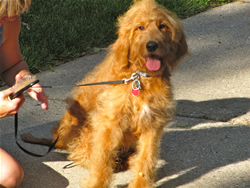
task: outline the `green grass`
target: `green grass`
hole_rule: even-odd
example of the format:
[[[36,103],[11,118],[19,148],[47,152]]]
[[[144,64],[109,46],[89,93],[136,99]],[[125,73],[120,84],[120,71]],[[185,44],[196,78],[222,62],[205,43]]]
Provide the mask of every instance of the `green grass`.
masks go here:
[[[133,0],[48,0],[33,0],[29,12],[22,15],[22,20],[23,24],[20,36],[20,46],[22,53],[32,72],[36,73],[43,70],[49,69],[59,63],[64,62],[94,50],[105,47],[112,43],[116,38],[116,29],[115,25],[117,17],[125,12],[129,7]],[[193,15],[218,5],[225,3],[231,2],[234,0],[158,0],[158,2],[164,5],[170,10],[176,13],[181,18],[185,18]]]

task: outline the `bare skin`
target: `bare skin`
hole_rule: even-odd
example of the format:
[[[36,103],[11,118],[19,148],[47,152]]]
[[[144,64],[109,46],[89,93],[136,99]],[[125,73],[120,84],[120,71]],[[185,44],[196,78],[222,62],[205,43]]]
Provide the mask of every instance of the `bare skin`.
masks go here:
[[[17,187],[21,184],[24,174],[23,170],[21,166],[12,156],[2,149],[0,148],[0,188],[5,187],[12,188]]]
[[[18,39],[21,25],[21,21],[19,16],[8,18],[5,17],[0,18],[0,26],[4,23],[3,40],[2,44],[0,47],[0,75],[7,85],[11,86],[15,84],[15,82],[19,81],[25,75],[30,74],[28,67],[22,56],[19,48],[19,44]],[[20,97],[19,100],[13,100],[11,101],[7,99],[12,89],[8,89],[0,92],[0,102],[1,100],[0,109],[0,118],[14,115],[22,105],[24,101],[24,97]],[[35,87],[28,90],[29,95],[36,100],[40,101],[42,109],[48,109],[48,99],[42,87],[38,83]]]

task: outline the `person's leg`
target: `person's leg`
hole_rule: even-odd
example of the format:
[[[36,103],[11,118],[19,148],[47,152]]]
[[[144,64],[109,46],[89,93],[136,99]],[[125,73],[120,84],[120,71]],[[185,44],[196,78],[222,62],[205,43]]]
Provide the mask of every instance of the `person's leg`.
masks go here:
[[[4,187],[11,188],[15,188],[19,186],[21,184],[24,174],[23,170],[21,166],[12,156],[2,149],[0,147],[0,188]]]

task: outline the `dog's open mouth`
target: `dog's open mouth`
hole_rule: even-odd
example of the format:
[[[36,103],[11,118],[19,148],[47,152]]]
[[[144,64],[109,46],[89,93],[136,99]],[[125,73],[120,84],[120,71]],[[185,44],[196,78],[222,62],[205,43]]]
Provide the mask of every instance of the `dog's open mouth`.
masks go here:
[[[159,57],[152,55],[147,57],[146,58],[146,67],[151,71],[158,71],[160,69],[161,65],[161,61]]]

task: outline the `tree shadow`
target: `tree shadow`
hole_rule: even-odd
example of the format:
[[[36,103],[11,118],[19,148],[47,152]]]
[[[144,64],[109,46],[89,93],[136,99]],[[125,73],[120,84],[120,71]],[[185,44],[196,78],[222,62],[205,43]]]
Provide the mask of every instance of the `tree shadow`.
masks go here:
[[[209,120],[226,122],[232,119],[233,118],[246,114],[250,109],[250,98],[228,98],[226,99],[220,99],[204,101],[197,102],[189,100],[178,100],[176,109],[177,111],[176,116],[202,119]]]
[[[222,99],[197,102],[188,100],[177,100],[177,117],[172,125],[163,136],[161,148],[161,158],[168,163],[160,169],[158,174],[159,180],[163,180],[163,184],[157,187],[177,187],[191,182],[197,179],[215,169],[239,162],[247,160],[250,158],[250,144],[249,140],[250,130],[250,126],[240,126],[242,125],[233,126],[229,124],[221,123],[231,120],[231,119],[248,113],[250,109],[250,98],[231,98],[227,99]],[[189,124],[188,129],[175,129],[177,128],[181,128],[176,125],[186,124],[189,119]],[[202,128],[191,128],[201,123],[209,123]],[[246,187],[250,186],[250,176],[246,183]],[[223,182],[226,184],[229,186],[229,182]],[[186,117],[186,119],[178,118],[180,117]],[[216,125],[211,126],[213,124],[218,124]]]
[[[242,53],[244,58],[249,57],[244,55],[248,52],[240,49],[247,48],[248,34],[249,27],[246,27],[249,19],[249,12],[246,4],[231,3],[222,7],[214,8],[218,11],[212,10],[206,11],[202,13],[183,20],[184,27],[187,37],[190,49],[191,54],[197,58],[192,59],[193,63],[183,63],[182,68],[183,66],[182,73],[190,74],[190,72],[200,69],[205,70],[201,72],[204,76],[208,72],[214,73],[214,76],[219,76],[215,74],[218,72],[213,70],[213,65],[215,64],[224,68],[219,69],[223,71],[223,75],[229,70],[227,69],[232,67],[231,71],[242,70],[250,67],[248,61],[243,64],[237,61],[233,63],[236,66],[232,66],[226,63],[227,62],[218,64],[215,60],[219,57],[222,59],[228,60],[229,63],[234,57],[238,57],[237,53]],[[199,63],[200,59],[196,57],[202,57],[206,61],[203,63]],[[234,6],[231,10],[225,7]],[[215,77],[210,77],[211,80]]]
[[[172,188],[189,183],[195,180],[209,172],[220,167],[246,160],[250,158],[250,142],[249,144],[250,127],[244,126],[234,126],[232,127],[228,126],[226,127],[218,127],[196,130],[175,130],[169,131],[163,136],[162,143],[161,158],[168,162],[167,164],[159,170],[158,176],[159,180],[176,174],[180,174],[174,178],[166,180],[160,187],[164,188],[165,187]],[[248,180],[246,187],[250,185],[250,176]]]

